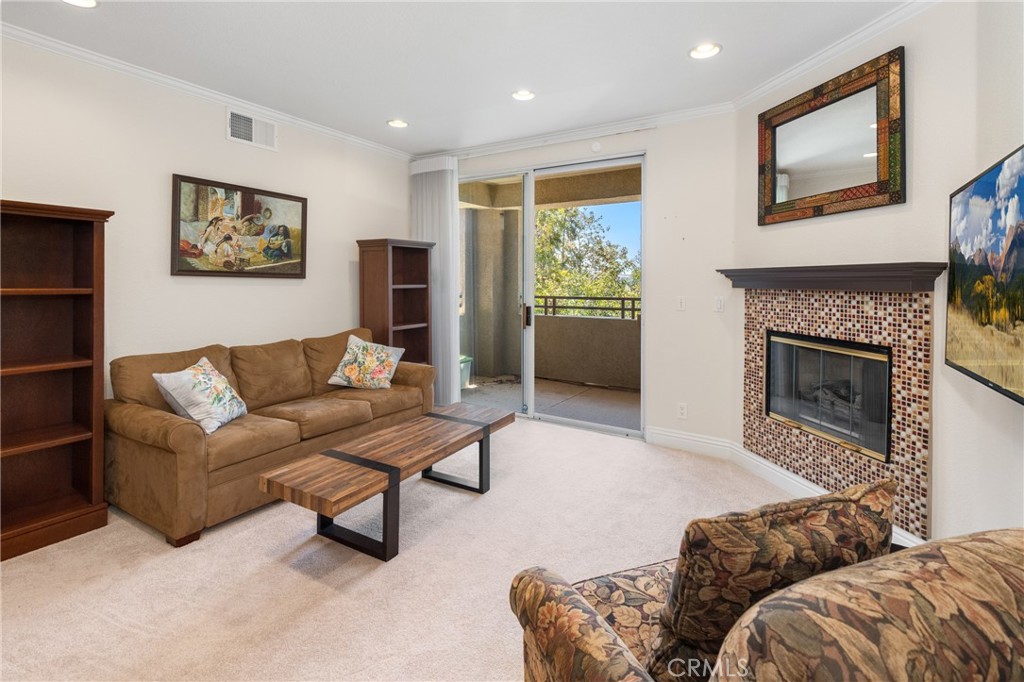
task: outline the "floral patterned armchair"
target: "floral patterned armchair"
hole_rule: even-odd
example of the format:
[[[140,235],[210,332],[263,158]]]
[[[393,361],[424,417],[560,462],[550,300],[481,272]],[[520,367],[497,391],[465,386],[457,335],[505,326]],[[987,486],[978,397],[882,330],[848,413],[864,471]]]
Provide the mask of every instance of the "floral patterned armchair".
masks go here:
[[[1024,679],[1024,529],[992,531],[937,541],[889,555],[893,483],[885,482],[851,488],[841,493],[763,507],[751,512],[693,521],[688,527],[677,559],[570,584],[543,568],[526,569],[515,577],[509,598],[524,631],[524,678],[527,682],[582,680],[696,680],[921,679]]]

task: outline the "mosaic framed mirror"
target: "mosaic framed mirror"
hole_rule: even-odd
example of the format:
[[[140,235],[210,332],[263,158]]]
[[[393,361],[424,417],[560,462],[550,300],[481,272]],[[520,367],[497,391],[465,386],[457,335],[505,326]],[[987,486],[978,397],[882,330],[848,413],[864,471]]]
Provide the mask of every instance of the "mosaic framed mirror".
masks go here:
[[[825,215],[906,202],[906,130],[904,113],[905,49],[901,46],[826,82],[760,114],[758,120],[758,224],[762,226]]]

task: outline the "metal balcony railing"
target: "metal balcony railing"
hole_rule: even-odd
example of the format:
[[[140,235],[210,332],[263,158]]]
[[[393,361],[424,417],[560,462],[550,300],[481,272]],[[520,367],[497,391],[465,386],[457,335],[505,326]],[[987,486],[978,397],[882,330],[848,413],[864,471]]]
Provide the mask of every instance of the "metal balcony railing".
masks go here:
[[[637,297],[542,296],[536,296],[536,313],[542,315],[604,317],[624,319],[638,319],[641,313],[641,299]]]

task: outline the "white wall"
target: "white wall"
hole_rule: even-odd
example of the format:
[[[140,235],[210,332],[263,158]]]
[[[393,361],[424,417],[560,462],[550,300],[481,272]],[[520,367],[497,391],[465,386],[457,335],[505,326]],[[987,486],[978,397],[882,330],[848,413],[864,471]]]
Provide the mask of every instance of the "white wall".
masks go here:
[[[941,3],[731,114],[600,139],[601,151],[592,153],[590,140],[463,160],[459,171],[469,176],[585,159],[599,155],[647,151],[644,262],[645,356],[644,383],[648,430],[679,431],[742,442],[742,292],[732,289],[715,268],[862,262],[945,261],[949,194],[1024,141],[1022,22],[1021,3]],[[906,45],[906,65],[909,199],[906,204],[763,227],[756,225],[757,114],[898,45]],[[986,528],[1024,526],[1024,408],[944,366],[945,275],[936,284],[933,406],[932,535],[937,538]],[[725,314],[710,313],[711,296],[726,295]],[[689,402],[689,420],[675,419],[675,402]],[[677,296],[687,295],[688,312],[674,312]]]
[[[1024,142],[1024,106],[1020,89],[1024,79],[1024,20],[1021,3],[942,3],[740,110],[736,122],[737,157],[736,262],[737,267],[862,262],[943,261],[947,259],[949,194]],[[906,46],[907,204],[761,227],[756,222],[757,180],[756,127],[758,113],[901,44]],[[933,357],[932,536],[939,538],[980,529],[1024,525],[1024,408],[944,365],[946,275],[937,280],[935,300],[935,353]]]
[[[224,139],[225,106],[97,66],[3,39],[3,74],[2,197],[7,199],[115,210],[106,232],[106,359],[131,354],[178,350],[217,342],[227,344],[257,343],[332,333],[358,325],[358,254],[355,239],[409,236],[408,161],[284,124],[279,127],[279,152],[268,151]],[[171,174],[187,175],[307,197],[308,256],[306,280],[170,276]]]
[[[742,371],[735,359],[742,350],[742,291],[731,289],[728,280],[714,271],[732,261],[735,175],[734,125],[732,116],[699,119],[680,125],[601,138],[599,151],[592,150],[595,139],[460,160],[460,174],[465,177],[504,173],[514,170],[645,153],[643,260],[643,341],[645,350],[642,383],[646,425],[739,440],[739,413],[729,407],[738,400],[734,390]],[[725,297],[725,313],[712,312],[713,296]],[[688,403],[688,421],[675,417],[677,402]],[[676,301],[681,294],[687,297],[687,311],[676,312]]]

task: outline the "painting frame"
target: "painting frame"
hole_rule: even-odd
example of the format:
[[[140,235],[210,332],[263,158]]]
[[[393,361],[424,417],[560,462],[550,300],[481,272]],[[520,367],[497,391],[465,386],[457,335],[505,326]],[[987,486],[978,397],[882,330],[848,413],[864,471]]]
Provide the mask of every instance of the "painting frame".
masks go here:
[[[305,279],[308,243],[306,198],[272,191],[178,174],[172,174],[170,275],[190,276],[247,277]]]
[[[1024,253],[1024,217],[1020,214],[1024,199],[1024,145],[1021,145],[950,194],[949,225],[947,240],[949,262],[947,284],[945,364],[1015,402],[1024,405]]]

